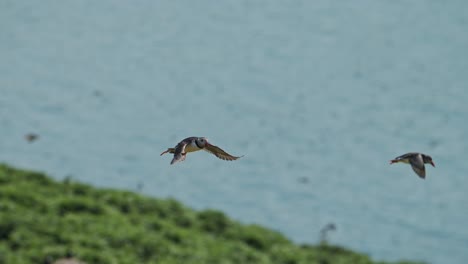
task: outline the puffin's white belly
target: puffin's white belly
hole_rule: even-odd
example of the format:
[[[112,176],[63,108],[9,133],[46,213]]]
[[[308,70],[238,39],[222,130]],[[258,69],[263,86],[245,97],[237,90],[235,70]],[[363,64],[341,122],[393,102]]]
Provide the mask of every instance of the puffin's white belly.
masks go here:
[[[199,148],[195,145],[195,146],[191,144],[190,144],[185,147],[185,151],[186,153],[191,152],[202,150]]]

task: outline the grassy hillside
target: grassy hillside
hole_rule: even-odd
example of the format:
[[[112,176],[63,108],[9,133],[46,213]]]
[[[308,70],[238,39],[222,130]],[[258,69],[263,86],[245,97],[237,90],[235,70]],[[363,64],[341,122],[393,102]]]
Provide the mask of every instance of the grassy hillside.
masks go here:
[[[99,189],[83,184],[68,181],[58,182],[41,173],[21,170],[0,164],[0,263],[50,263],[59,258],[71,255],[87,263],[105,264],[110,263],[198,263],[203,264],[214,263],[218,264],[241,263],[280,263],[285,264],[304,263],[331,264],[350,263],[354,264],[375,263],[366,256],[340,247],[321,245],[323,246],[295,245],[281,234],[256,225],[244,225],[230,219],[220,212],[211,210],[195,211],[171,199],[155,199],[130,192],[106,189]]]

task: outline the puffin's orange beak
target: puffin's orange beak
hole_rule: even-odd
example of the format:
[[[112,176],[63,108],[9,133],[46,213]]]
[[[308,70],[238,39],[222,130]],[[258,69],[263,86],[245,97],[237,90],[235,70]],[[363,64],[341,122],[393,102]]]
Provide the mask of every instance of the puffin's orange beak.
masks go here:
[[[430,163],[434,168],[435,166],[435,165],[433,161],[431,161]]]

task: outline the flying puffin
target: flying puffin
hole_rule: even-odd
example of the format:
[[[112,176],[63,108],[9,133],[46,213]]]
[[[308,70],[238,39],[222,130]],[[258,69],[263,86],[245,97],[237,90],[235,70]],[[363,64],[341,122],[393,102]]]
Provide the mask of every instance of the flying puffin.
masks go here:
[[[401,162],[403,163],[410,164],[415,173],[421,178],[424,179],[426,174],[425,171],[425,163],[431,164],[434,168],[435,166],[431,156],[420,153],[414,152],[410,152],[412,153],[407,153],[397,157],[395,159],[391,160],[390,159],[390,164]]]
[[[168,153],[175,154],[170,164],[172,165],[177,162],[185,160],[187,153],[196,151],[203,150],[207,151],[213,154],[220,159],[230,161],[239,159],[244,156],[233,156],[229,154],[220,148],[216,146],[209,143],[205,137],[188,137],[179,142],[174,148],[169,148],[165,151],[160,154],[161,155]]]

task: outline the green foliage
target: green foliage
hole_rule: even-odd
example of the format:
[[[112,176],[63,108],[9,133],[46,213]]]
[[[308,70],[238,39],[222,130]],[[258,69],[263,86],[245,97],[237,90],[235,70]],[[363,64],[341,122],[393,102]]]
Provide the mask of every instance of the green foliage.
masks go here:
[[[297,246],[280,234],[257,225],[244,225],[230,219],[222,212],[211,210],[197,212],[172,199],[158,199],[142,196],[131,192],[94,188],[88,185],[72,182],[68,179],[63,182],[57,182],[40,173],[20,170],[4,165],[0,165],[0,263],[43,263],[70,255],[87,263],[111,264],[118,263],[163,263],[232,264],[236,263],[327,264],[351,263],[355,264],[374,263],[366,255],[355,253],[340,247],[324,245],[314,246],[309,245]]]

